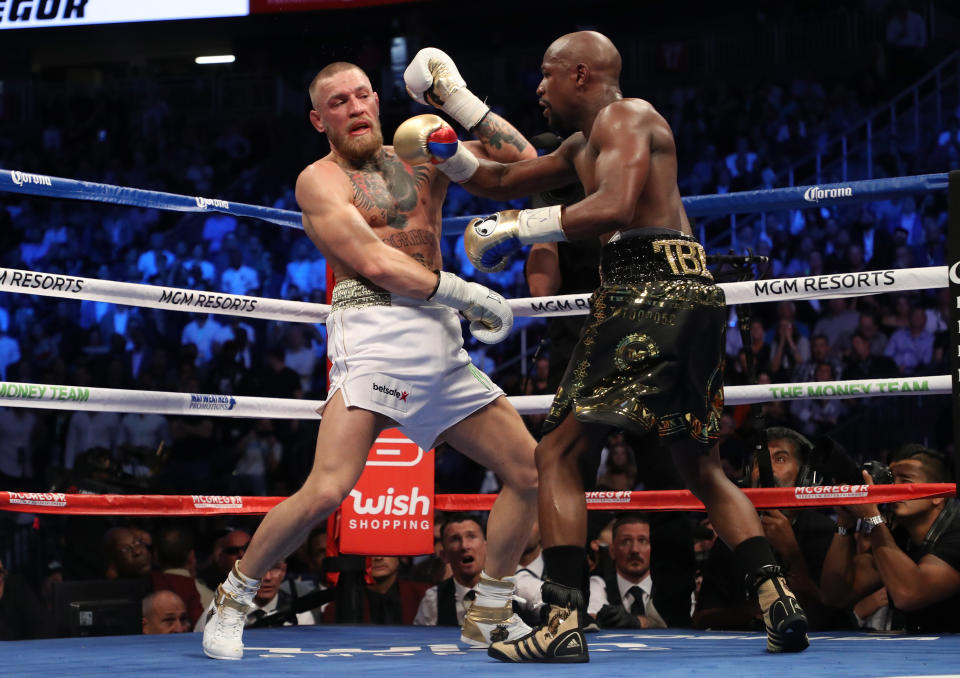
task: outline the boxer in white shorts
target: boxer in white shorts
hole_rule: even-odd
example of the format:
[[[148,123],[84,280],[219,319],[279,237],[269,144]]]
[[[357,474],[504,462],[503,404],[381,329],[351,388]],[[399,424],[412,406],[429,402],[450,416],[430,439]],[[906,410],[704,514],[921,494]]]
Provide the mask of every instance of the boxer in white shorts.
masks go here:
[[[333,309],[327,321],[330,374],[330,396],[340,391],[347,407],[358,407],[383,414],[398,425],[404,434],[424,449],[431,449],[445,430],[504,394],[483,372],[473,365],[463,346],[460,316],[449,306],[406,298],[393,298],[385,291],[378,295],[372,286],[359,279],[347,279],[337,284],[333,296]],[[379,305],[369,305],[373,296],[379,296]],[[360,298],[362,306],[350,301]]]
[[[495,472],[503,485],[487,521],[487,556],[474,603],[463,621],[461,640],[473,646],[488,646],[492,641],[519,638],[530,630],[512,611],[513,575],[536,516],[537,486],[534,452],[536,443],[500,389],[471,364],[463,348],[458,311],[469,320],[474,337],[490,344],[504,339],[512,327],[512,314],[500,294],[440,270],[441,207],[449,182],[469,174],[477,156],[508,162],[537,156],[527,140],[469,91],[448,55],[428,47],[418,53],[404,75],[410,95],[443,110],[478,138],[464,144],[469,151],[445,162],[413,165],[400,161],[392,146],[384,146],[379,121],[379,100],[363,70],[341,61],[325,67],[310,84],[311,124],[328,138],[331,153],[308,166],[298,177],[296,191],[306,233],[325,256],[337,282],[328,326],[332,389],[322,410],[313,468],[300,489],[268,513],[206,613],[202,646],[206,655],[218,659],[241,659],[243,623],[263,573],[302,544],[311,530],[337,508],[361,475],[369,450],[381,430],[397,424],[421,447],[428,448],[441,440]],[[436,115],[417,117],[397,129],[395,144],[427,143],[441,155],[445,146],[456,150],[457,134]]]

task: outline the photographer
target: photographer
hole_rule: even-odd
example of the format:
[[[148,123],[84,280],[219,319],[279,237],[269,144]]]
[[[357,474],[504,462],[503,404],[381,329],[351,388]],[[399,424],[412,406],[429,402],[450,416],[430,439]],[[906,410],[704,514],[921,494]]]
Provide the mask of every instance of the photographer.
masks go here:
[[[883,598],[882,588],[894,613],[893,629],[904,629],[910,633],[960,632],[960,617],[956,613],[960,600],[960,510],[955,499],[939,497],[892,502],[892,526],[888,527],[876,504],[858,504],[837,508],[838,524],[824,564],[821,585],[822,599],[850,605],[874,593]],[[896,483],[929,483],[950,482],[952,478],[945,456],[918,445],[908,445],[889,463]],[[870,553],[857,554],[854,536],[858,518],[861,532],[869,539]],[[863,475],[866,484],[875,483],[866,470]]]
[[[765,535],[773,547],[779,563],[784,569],[788,583],[807,615],[813,630],[848,626],[846,618],[840,611],[822,603],[818,583],[823,562],[830,543],[833,524],[828,517],[814,510],[774,510],[763,511],[761,521]],[[759,607],[756,601],[748,598],[742,571],[729,548],[717,539],[702,569],[702,582],[693,617],[693,627],[700,628],[739,630],[759,630],[762,626]],[[771,427],[766,429],[767,442],[775,487],[791,487],[817,484],[827,462],[842,469],[835,459],[819,459],[822,448],[815,449],[810,440],[793,430],[785,427]],[[761,486],[758,460],[754,456],[744,473],[751,487]],[[830,457],[847,458],[842,451],[835,449],[828,453]]]

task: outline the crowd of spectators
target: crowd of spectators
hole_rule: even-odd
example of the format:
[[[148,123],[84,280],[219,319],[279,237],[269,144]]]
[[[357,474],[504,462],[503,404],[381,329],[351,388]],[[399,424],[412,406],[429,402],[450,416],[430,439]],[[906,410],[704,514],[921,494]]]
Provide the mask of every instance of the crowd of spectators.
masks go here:
[[[880,507],[870,504],[819,509],[762,511],[761,524],[814,630],[855,630],[936,633],[960,631],[954,611],[960,595],[960,507],[952,497],[903,501]],[[0,564],[0,640],[106,634],[159,634],[201,631],[213,591],[250,543],[250,523],[211,525],[212,519],[89,520],[85,523],[94,530],[74,543],[85,554],[65,552],[67,563],[49,562],[37,584]],[[590,515],[586,548],[590,579],[585,584],[588,631],[602,629],[685,628],[762,631],[758,601],[749,597],[742,572],[731,550],[719,539],[704,514],[673,512],[669,531],[657,514],[594,511]],[[486,556],[486,526],[480,513],[436,513],[433,554],[418,557],[376,556],[365,558],[362,578],[331,580],[324,556],[326,532],[318,528],[287,560],[279,561],[266,573],[247,618],[247,627],[355,623],[459,626],[473,601]],[[773,485],[780,487],[845,482],[867,468],[866,482],[946,482],[952,477],[949,459],[935,450],[914,443],[898,447],[885,464],[859,465],[839,446],[822,455],[822,445],[785,426],[766,429]],[[540,615],[543,568],[539,530],[535,524],[516,571],[519,594],[514,611],[531,623]],[[760,465],[755,456],[730,475],[747,487],[762,486]],[[78,628],[73,616],[93,605],[95,623]],[[613,433],[603,454],[613,460],[625,440]],[[598,476],[595,487],[610,489],[608,473]],[[113,614],[101,617],[96,605],[112,606]]]
[[[19,294],[0,297],[0,380],[9,382],[320,400],[325,396],[325,327],[202,313],[184,313]],[[325,152],[302,119],[190,116],[143,89],[127,92],[106,86],[83,91],[49,85],[37,89],[39,114],[16,135],[0,135],[0,166],[85,180],[294,209],[292,181],[300,167]],[[285,496],[295,489],[311,465],[317,423],[12,408],[0,408],[0,487],[6,488]],[[192,214],[0,194],[0,266],[62,275],[313,302],[326,300],[326,263],[301,231],[218,213]],[[904,84],[918,75],[901,59],[923,49],[926,39],[897,4],[890,16],[887,57],[858,79],[769,78],[761,84],[718,79],[708,86],[678,85],[645,94],[670,121],[678,143],[681,191],[688,196],[779,186],[792,162],[816,151],[893,94],[885,78]],[[757,384],[879,378],[912,384],[949,371],[947,335],[950,296],[934,291],[825,301],[788,301],[754,307],[746,346],[731,307],[725,384],[748,383],[747,356],[755,363]],[[750,251],[770,257],[759,278],[839,274],[946,263],[947,197],[932,193],[842,207],[830,206],[761,215],[728,232],[726,222],[711,223],[706,232],[713,251]],[[68,529],[82,518],[41,520],[50,533],[42,553],[65,561],[68,578],[150,577],[156,592],[142,602],[143,633],[186,630],[243,547],[244,530],[221,534],[205,522],[195,532],[202,546],[185,548],[195,536],[173,535],[181,544],[166,552],[123,524],[84,523],[83,529]],[[827,434],[841,441],[859,461],[894,458],[895,448],[922,433],[925,446],[948,450],[952,436],[948,400],[928,398],[772,401],[762,407],[768,425],[788,426],[814,440]],[[447,586],[461,607],[471,585],[471,567],[464,567],[465,540],[481,543],[483,524],[472,518],[449,527],[461,546],[444,548],[444,529],[437,536],[439,556],[421,563],[379,559],[367,615],[437,620],[439,610],[410,610],[410,591],[386,595],[414,572],[444,573],[458,583]],[[520,331],[534,347],[547,333],[543,320],[518,319],[515,335],[495,348],[467,341],[474,360],[512,395],[548,393],[546,344],[535,360],[520,356]],[[877,178],[960,168],[960,107],[940,129],[928,129],[919,147],[907,149],[896,134],[880,134],[872,173]],[[605,596],[594,612],[626,600],[626,608],[605,610],[606,621],[659,625],[663,620],[647,588],[633,592],[607,570],[593,586]],[[467,261],[459,237],[441,239],[446,268],[518,298],[528,295],[521,256],[495,277],[479,273]],[[445,445],[437,453],[438,492],[496,491],[497,479]],[[265,615],[285,605],[283,582],[316,582],[322,572],[309,542],[290,563],[277,563],[258,606]],[[613,436],[603,458],[597,482],[613,489],[643,488],[628,442]],[[752,432],[749,407],[731,407],[725,412],[722,447],[732,475],[743,477],[745,442]],[[529,92],[490,95],[491,103],[531,136],[543,131],[520,102],[532,102]],[[446,217],[486,213],[503,207],[452,186],[443,210]],[[48,587],[64,570],[30,563],[37,600],[27,606],[52,611]],[[649,538],[649,519],[618,526],[637,543]],[[81,555],[83,539],[106,544],[103,564]],[[168,582],[176,576],[196,579],[195,595]],[[621,571],[645,559],[625,548]],[[43,619],[31,623],[35,637],[51,633]],[[300,622],[322,621],[325,612],[317,608]],[[157,523],[148,526],[158,538],[171,536]],[[470,550],[467,566],[483,559]],[[5,571],[0,564],[0,611]],[[70,109],[69,123],[53,113]],[[385,130],[399,121],[385,115]],[[538,417],[527,418],[538,435]]]

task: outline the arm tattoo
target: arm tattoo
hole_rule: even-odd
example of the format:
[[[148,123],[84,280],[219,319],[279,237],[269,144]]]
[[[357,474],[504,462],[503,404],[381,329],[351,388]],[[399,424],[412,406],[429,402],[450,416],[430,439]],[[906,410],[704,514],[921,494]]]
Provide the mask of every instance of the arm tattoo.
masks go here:
[[[497,149],[502,149],[505,143],[511,145],[519,151],[525,150],[528,144],[515,128],[498,115],[491,113],[483,118],[473,129],[474,134],[485,144]]]

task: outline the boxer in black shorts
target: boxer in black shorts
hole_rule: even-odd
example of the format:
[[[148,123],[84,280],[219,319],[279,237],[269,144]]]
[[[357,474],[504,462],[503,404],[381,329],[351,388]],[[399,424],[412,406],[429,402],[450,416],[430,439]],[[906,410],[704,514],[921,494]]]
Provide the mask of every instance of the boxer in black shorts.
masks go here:
[[[578,422],[610,425],[643,436],[654,431],[662,442],[688,436],[707,445],[715,438],[722,407],[723,338],[726,313],[722,290],[713,284],[702,247],[689,235],[663,228],[640,228],[608,243],[602,250],[600,287],[591,297],[591,313],[562,380],[542,432],[547,433],[557,427],[572,409]]]
[[[579,460],[598,451],[613,427],[649,435],[673,460],[687,487],[704,503],[713,526],[738,557],[753,584],[768,633],[768,651],[797,652],[808,646],[806,617],[784,581],[753,504],[724,474],[715,442],[722,397],[721,368],[725,311],[723,294],[713,284],[684,209],[677,184],[677,155],[669,123],[646,101],[623,97],[619,85],[621,57],[609,38],[590,30],[565,35],[550,44],[541,63],[542,79],[536,92],[551,128],[566,139],[556,151],[540,157],[507,164],[478,159],[457,178],[472,193],[504,201],[580,181],[586,197],[570,205],[506,211],[472,221],[465,232],[465,246],[473,264],[485,271],[500,270],[514,251],[527,244],[595,238],[602,242],[601,287],[593,294],[590,315],[557,394],[536,454],[539,477],[539,519],[546,567],[543,599],[550,607],[546,623],[519,639],[492,643],[488,654],[502,661],[588,662],[582,622],[586,607],[583,594],[587,514]],[[431,155],[425,140],[417,153]]]

